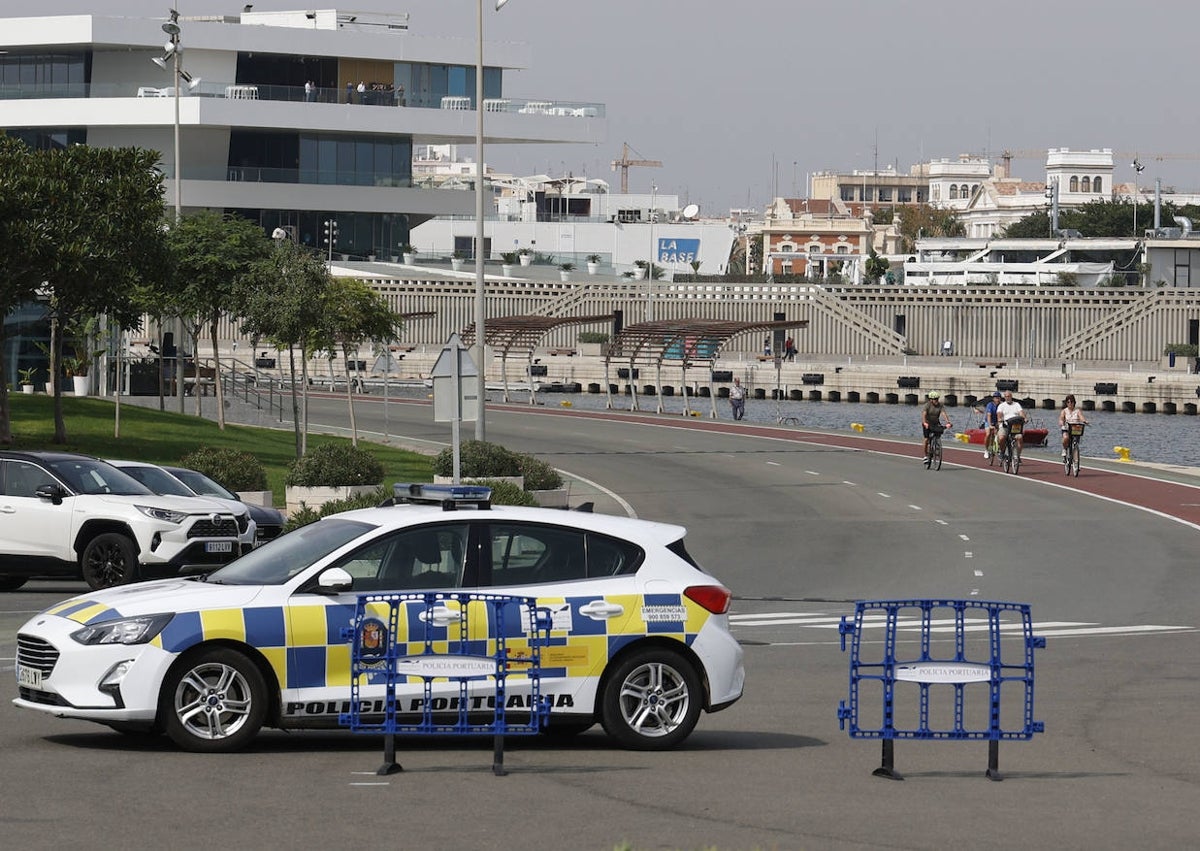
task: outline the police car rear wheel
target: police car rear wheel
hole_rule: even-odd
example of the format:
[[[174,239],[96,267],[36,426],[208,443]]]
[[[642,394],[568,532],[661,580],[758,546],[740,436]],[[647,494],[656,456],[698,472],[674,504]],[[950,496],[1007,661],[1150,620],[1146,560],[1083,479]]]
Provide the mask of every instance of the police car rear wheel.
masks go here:
[[[697,723],[701,709],[702,691],[700,680],[690,663],[677,653],[662,649],[650,649],[635,653],[621,662],[605,685],[602,704],[602,724],[607,733],[625,747],[637,750],[660,750],[674,747],[689,735]]]
[[[166,732],[175,743],[184,750],[207,753],[236,751],[246,747],[260,730],[266,714],[267,690],[263,676],[254,663],[240,652],[226,648],[211,648],[186,658],[171,671],[164,683],[161,709],[166,718]]]

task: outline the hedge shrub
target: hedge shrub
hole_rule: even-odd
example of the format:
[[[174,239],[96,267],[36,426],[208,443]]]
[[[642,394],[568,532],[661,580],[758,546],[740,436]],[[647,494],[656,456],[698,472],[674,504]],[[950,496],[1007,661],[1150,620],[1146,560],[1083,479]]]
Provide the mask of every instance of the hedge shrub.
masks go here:
[[[254,455],[248,452],[226,448],[219,448],[203,445],[180,458],[180,466],[200,472],[233,491],[264,491],[269,489],[266,468]]]
[[[366,449],[346,443],[326,443],[316,447],[291,463],[284,483],[289,486],[316,487],[333,487],[359,485],[378,485],[382,483],[385,473],[382,463]]]
[[[392,496],[388,488],[381,487],[374,492],[326,502],[317,510],[304,504],[288,518],[283,530],[287,532],[316,521],[328,515],[357,509],[377,507]]]
[[[562,486],[562,476],[551,466],[533,456],[512,451],[500,445],[485,441],[469,440],[460,444],[460,476],[472,478],[524,476],[525,490],[555,489]],[[447,447],[435,457],[432,465],[433,473],[440,476],[451,476],[453,472],[453,447]]]

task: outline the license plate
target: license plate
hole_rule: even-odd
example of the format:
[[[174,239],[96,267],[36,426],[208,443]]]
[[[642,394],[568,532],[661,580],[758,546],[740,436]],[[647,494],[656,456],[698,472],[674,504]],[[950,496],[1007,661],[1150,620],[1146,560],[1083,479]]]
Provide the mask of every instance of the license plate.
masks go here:
[[[233,544],[229,541],[211,541],[205,543],[205,552],[210,553],[229,553],[233,551]]]
[[[23,666],[17,666],[16,670],[18,685],[36,689],[42,689],[42,673],[40,670]]]

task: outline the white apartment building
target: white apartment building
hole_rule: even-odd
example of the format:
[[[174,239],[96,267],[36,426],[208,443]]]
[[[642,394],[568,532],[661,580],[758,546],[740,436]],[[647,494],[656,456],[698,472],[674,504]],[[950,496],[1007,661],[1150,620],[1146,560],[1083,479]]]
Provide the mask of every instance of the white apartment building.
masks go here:
[[[486,146],[526,143],[595,143],[604,141],[606,126],[603,106],[544,97],[535,100],[512,97],[506,89],[506,72],[528,66],[529,48],[508,43],[485,44],[483,92],[476,92],[476,40],[413,33],[407,15],[318,9],[289,12],[253,12],[249,4],[242,13],[179,16],[172,27],[168,18],[85,15],[0,18],[0,130],[41,148],[79,143],[107,147],[136,146],[160,151],[168,206],[175,197],[177,179],[182,212],[208,208],[235,212],[259,223],[269,234],[282,227],[299,242],[350,257],[393,258],[418,224],[437,216],[474,214],[473,180],[437,187],[417,185],[413,172],[413,148],[433,144],[475,145],[477,107],[483,105]],[[337,223],[332,246],[326,244],[326,222]]]

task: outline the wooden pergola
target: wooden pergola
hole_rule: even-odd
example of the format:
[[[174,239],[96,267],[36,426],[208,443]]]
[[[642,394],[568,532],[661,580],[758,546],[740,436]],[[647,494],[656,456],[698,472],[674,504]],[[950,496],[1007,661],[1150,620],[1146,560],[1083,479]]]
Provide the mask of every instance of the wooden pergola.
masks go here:
[[[750,322],[701,318],[684,318],[639,323],[623,328],[611,343],[605,361],[605,382],[608,408],[613,408],[612,385],[609,380],[611,361],[628,361],[630,385],[633,389],[631,410],[639,410],[634,373],[637,364],[641,363],[655,367],[655,389],[658,413],[663,413],[661,372],[664,361],[678,361],[683,375],[681,383],[684,389],[684,415],[690,415],[686,380],[687,369],[698,362],[707,363],[711,405],[711,418],[716,418],[716,394],[712,388],[712,368],[722,348],[730,340],[745,333],[806,328],[809,320],[785,320]]]
[[[507,361],[510,354],[524,354],[526,359],[525,372],[531,405],[536,401],[532,371],[533,353],[545,336],[555,329],[566,326],[611,323],[614,317],[611,313],[594,315],[562,317],[531,315],[487,318],[485,326],[485,346],[491,346],[500,352],[503,401],[509,402],[507,371]],[[463,329],[460,335],[463,343],[469,347],[475,343],[475,323]],[[479,365],[481,376],[484,372],[484,365]]]

